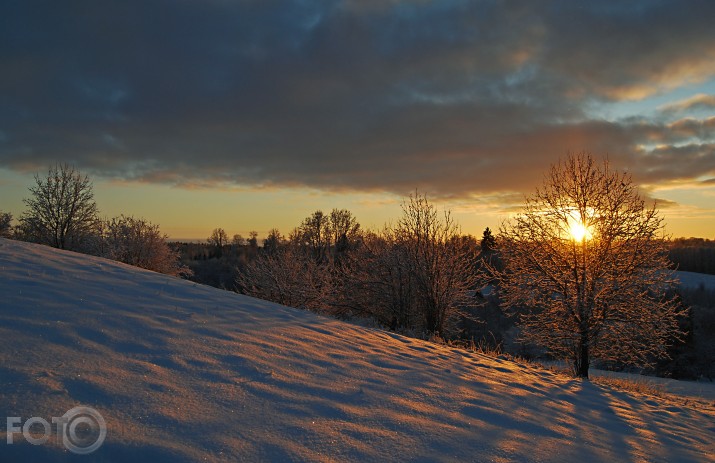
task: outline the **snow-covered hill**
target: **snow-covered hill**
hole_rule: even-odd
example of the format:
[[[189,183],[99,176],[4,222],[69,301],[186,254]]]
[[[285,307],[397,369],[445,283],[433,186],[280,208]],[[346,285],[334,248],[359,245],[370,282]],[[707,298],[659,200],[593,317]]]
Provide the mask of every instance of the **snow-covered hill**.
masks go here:
[[[490,358],[353,325],[93,257],[0,239],[0,413],[26,421],[29,417],[58,417],[77,405],[94,407],[107,423],[106,442],[91,456],[69,454],[54,435],[43,445],[31,446],[16,432],[13,445],[0,444],[0,461],[109,461],[113,462],[252,461],[563,461],[626,461],[699,462],[715,460],[715,412],[709,407],[695,407],[617,391],[504,360]]]

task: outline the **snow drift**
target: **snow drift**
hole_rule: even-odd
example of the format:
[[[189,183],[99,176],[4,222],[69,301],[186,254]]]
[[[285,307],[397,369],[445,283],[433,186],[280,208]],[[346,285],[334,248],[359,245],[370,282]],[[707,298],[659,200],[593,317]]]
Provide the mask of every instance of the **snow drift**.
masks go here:
[[[474,354],[350,324],[93,257],[0,238],[0,413],[24,418],[57,416],[78,405],[94,407],[107,420],[107,441],[90,457],[71,454],[55,438],[35,447],[16,435],[14,445],[0,444],[0,461],[74,461],[149,462],[214,461],[566,461],[713,461],[715,457],[715,412],[710,408],[616,391],[530,366]]]

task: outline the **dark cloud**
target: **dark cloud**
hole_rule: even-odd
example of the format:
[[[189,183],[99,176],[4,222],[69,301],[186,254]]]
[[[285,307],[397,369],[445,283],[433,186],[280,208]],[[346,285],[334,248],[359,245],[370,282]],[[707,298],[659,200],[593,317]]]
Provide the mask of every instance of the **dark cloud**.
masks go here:
[[[676,1],[586,2],[564,0],[552,3],[548,9],[546,27],[548,32],[543,49],[543,66],[563,79],[571,92],[578,96],[595,96],[616,99],[636,99],[687,83],[706,80],[715,74],[715,49],[710,45],[715,36],[710,19],[715,11],[715,4],[706,0],[685,3]]]
[[[715,171],[715,143],[707,143],[699,144],[694,143],[681,146],[662,146],[655,149],[646,156],[647,161],[640,166],[640,178],[651,183],[674,182],[697,180],[703,176],[713,175]]]
[[[663,136],[670,134],[672,142],[690,139],[711,140],[715,138],[715,116],[702,120],[691,118],[681,119],[673,122],[668,125],[667,129],[661,132]]]
[[[450,198],[526,189],[539,183],[546,166],[571,150],[607,154],[643,182],[688,181],[713,172],[713,119],[597,121],[588,115],[592,103],[642,97],[683,83],[715,77],[714,2],[612,2],[389,1],[165,1],[62,2],[25,0],[0,3],[0,166],[21,169],[44,169],[48,163],[65,160],[104,177],[187,186],[245,185],[308,186],[327,189],[406,192],[418,187]],[[673,116],[709,102],[702,98],[668,109]]]

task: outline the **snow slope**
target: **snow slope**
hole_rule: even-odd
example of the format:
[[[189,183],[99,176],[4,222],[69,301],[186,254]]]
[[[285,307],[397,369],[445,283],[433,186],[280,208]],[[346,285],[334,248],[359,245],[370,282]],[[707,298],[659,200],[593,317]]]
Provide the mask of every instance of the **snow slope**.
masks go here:
[[[104,445],[88,457],[69,454],[55,438],[40,446],[29,445],[17,434],[13,445],[0,444],[0,461],[105,461],[109,462],[258,461],[447,461],[522,462],[623,461],[692,462],[715,461],[715,411],[709,406],[690,406],[609,389],[542,370],[353,325],[93,257],[0,239],[0,414],[24,418],[59,416],[78,404],[96,408],[106,420],[108,432]]]
[[[686,288],[695,289],[702,287],[709,290],[715,290],[715,275],[682,271],[676,271],[675,274],[681,285]]]

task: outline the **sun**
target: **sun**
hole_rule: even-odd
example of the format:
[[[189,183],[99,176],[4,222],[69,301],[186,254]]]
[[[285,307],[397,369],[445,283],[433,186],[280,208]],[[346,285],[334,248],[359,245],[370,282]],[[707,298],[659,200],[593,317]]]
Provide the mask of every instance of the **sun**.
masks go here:
[[[592,238],[592,234],[590,229],[584,223],[581,216],[578,212],[574,212],[569,219],[569,233],[574,241],[578,241],[578,242]]]
[[[590,238],[590,233],[588,229],[580,222],[575,221],[570,225],[570,229],[569,231],[572,237],[576,241],[581,241]]]

